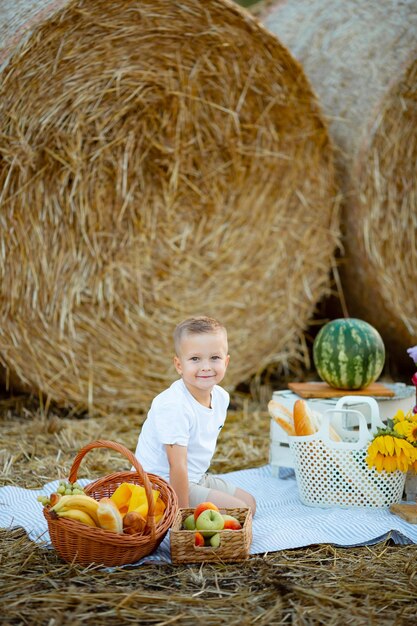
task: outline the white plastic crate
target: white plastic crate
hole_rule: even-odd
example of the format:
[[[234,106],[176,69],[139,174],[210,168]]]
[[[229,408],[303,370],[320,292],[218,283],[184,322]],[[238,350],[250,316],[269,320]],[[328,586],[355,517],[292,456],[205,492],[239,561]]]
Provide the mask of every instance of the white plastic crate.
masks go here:
[[[334,409],[327,410],[323,415],[321,427],[315,435],[289,437],[290,448],[293,454],[295,463],[295,472],[300,498],[303,503],[309,506],[367,507],[371,508],[386,507],[401,501],[407,474],[398,470],[394,472],[378,471],[367,466],[366,459],[368,445],[377,429],[384,426],[379,414],[379,407],[373,397],[363,397],[370,415],[370,425],[362,412],[351,408],[345,408],[354,399],[351,395],[339,399]],[[330,423],[341,437],[341,441],[333,441],[330,436]],[[352,426],[345,428],[346,422]]]
[[[397,410],[401,409],[406,412],[414,407],[416,398],[416,391],[414,386],[397,383],[390,384],[383,383],[396,394],[392,397],[375,397],[379,410],[381,420],[386,423],[387,419],[393,417]],[[272,475],[278,476],[280,468],[294,468],[294,458],[289,446],[288,434],[271,418],[270,427],[270,442],[269,459]],[[273,393],[272,399],[280,403],[292,412],[295,401],[301,397],[289,390],[282,390]],[[334,408],[339,398],[325,399],[314,398],[306,400],[312,409],[321,413]],[[350,402],[347,406],[359,411],[366,417],[368,426],[371,423],[369,407],[360,396],[356,396],[354,401]],[[346,422],[347,427],[353,425]]]

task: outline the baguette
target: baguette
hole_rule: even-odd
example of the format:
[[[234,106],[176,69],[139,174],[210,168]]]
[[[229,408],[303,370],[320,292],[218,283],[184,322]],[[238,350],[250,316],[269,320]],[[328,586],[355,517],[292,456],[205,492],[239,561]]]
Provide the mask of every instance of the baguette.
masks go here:
[[[318,431],[320,427],[322,417],[320,413],[311,409],[305,400],[299,399],[294,404],[292,413],[287,407],[272,399],[268,404],[268,410],[270,415],[289,436],[304,435],[311,435]],[[331,424],[329,427],[330,438],[335,441],[341,441],[341,438]]]
[[[298,436],[307,436],[316,433],[320,426],[317,423],[317,419],[305,401],[300,399],[294,403],[293,414],[295,433]]]
[[[284,406],[278,402],[271,400],[268,405],[268,410],[271,416],[288,435],[293,436],[296,434],[294,426],[293,416],[291,412]]]
[[[322,416],[319,412],[312,410],[305,400],[300,399],[295,402],[293,412],[294,410],[294,418],[295,434],[300,436],[313,434],[319,430],[321,425]],[[330,438],[334,441],[341,441],[341,438],[332,425],[329,423],[329,432]]]

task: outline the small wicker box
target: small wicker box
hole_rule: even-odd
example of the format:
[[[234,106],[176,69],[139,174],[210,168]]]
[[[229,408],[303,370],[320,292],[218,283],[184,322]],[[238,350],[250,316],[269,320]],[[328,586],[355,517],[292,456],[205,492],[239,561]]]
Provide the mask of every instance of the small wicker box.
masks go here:
[[[179,564],[209,562],[237,562],[247,560],[252,539],[252,514],[250,508],[238,508],[222,509],[221,512],[236,517],[242,526],[241,530],[224,530],[218,531],[221,538],[219,548],[195,546],[195,530],[183,530],[183,521],[195,510],[191,508],[183,508],[178,510],[170,532],[170,539],[171,557],[173,564]]]

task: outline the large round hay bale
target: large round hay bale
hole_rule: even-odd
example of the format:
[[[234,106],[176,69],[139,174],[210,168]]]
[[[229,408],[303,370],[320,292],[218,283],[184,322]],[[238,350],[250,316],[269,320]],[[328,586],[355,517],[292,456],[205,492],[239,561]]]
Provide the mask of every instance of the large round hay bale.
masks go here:
[[[26,36],[30,33],[33,26],[50,16],[55,11],[65,5],[68,0],[1,0],[0,7],[0,69],[6,64],[9,58],[13,53],[18,45],[22,44]]]
[[[317,303],[329,287],[328,276],[338,238],[338,217],[332,148],[314,95],[298,62],[251,16],[232,2],[185,0],[76,0],[33,27],[2,72],[0,86],[1,289],[0,312],[0,351],[3,360],[23,381],[58,402],[77,403],[97,411],[139,409],[176,376],[171,364],[172,332],[177,322],[192,314],[209,314],[219,318],[228,328],[231,358],[226,384],[232,387],[272,362],[284,363],[288,358],[303,358],[302,336]]]
[[[292,0],[286,3],[281,0],[262,19],[265,24],[302,63],[329,120],[330,132],[337,148],[337,160],[340,171],[340,184],[345,195],[342,212],[345,258],[341,267],[342,283],[349,314],[365,319],[379,330],[393,359],[407,361],[406,348],[417,342],[417,310],[412,299],[412,287],[417,273],[416,222],[417,92],[416,68],[417,58],[417,0],[397,2],[386,0],[363,2],[359,0]]]

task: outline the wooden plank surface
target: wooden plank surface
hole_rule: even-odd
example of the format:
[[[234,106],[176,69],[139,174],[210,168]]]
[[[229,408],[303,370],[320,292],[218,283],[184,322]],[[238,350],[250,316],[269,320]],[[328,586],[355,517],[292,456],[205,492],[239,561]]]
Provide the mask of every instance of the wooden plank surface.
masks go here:
[[[303,383],[293,382],[288,384],[288,388],[298,395],[303,398],[336,398],[351,395],[381,397],[394,397],[396,393],[381,383],[376,382],[361,390],[348,390],[338,389],[331,387],[325,382],[307,382]]]

